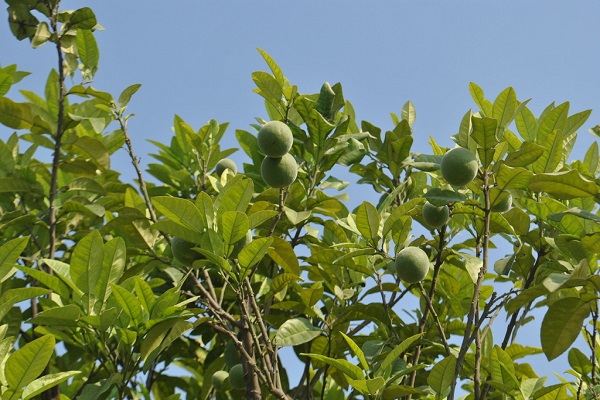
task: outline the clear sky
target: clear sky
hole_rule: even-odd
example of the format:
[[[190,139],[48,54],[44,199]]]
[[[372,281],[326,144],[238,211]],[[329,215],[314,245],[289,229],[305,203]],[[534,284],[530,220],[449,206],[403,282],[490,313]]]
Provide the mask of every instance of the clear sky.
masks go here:
[[[145,164],[153,160],[146,154],[157,151],[146,139],[170,141],[173,117],[176,113],[196,129],[212,118],[231,124],[223,147],[236,147],[234,129],[248,129],[255,117],[267,117],[260,97],[253,92],[252,72],[268,68],[255,48],[261,47],[276,60],[292,83],[298,84],[301,93],[316,93],[325,81],[342,83],[345,97],[353,103],[359,120],[366,120],[385,129],[392,129],[389,112],[399,113],[407,99],[414,103],[417,113],[415,150],[429,152],[428,142],[431,135],[443,146],[453,146],[449,136],[455,134],[464,113],[475,106],[468,91],[469,81],[477,83],[491,100],[506,86],[514,86],[519,100],[532,99],[528,106],[538,115],[550,102],[570,101],[572,113],[592,108],[594,112],[581,130],[574,156],[579,158],[596,137],[586,130],[600,121],[600,3],[596,0],[575,1],[539,0],[374,1],[322,0],[294,1],[233,0],[229,1],[63,0],[63,9],[91,6],[105,30],[96,34],[100,50],[100,66],[93,86],[117,96],[122,89],[136,82],[143,85],[130,104],[130,111],[136,114],[129,127],[137,153]],[[37,50],[11,37],[5,13],[0,16],[0,65],[18,64],[21,69],[35,73],[12,89],[8,95],[19,100],[18,88],[41,92],[49,70],[56,63],[54,49],[47,45]],[[116,161],[133,176],[123,150]],[[239,164],[247,159],[241,150],[232,156]],[[564,359],[552,368],[561,373],[566,367]],[[0,137],[5,138],[11,132],[0,128]],[[535,344],[538,332],[529,334]]]

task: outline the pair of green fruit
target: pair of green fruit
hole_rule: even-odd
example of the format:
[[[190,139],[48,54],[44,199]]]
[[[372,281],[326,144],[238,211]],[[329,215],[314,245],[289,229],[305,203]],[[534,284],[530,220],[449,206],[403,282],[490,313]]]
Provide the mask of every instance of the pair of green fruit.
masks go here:
[[[257,138],[259,148],[266,156],[263,160],[261,166],[261,175],[263,179],[270,187],[277,188],[288,186],[296,180],[298,169],[297,163],[293,156],[289,153],[293,144],[293,135],[291,129],[284,123],[280,121],[270,121],[261,127],[258,133]]]
[[[450,150],[443,155],[440,165],[442,176],[446,182],[454,186],[462,187],[473,181],[477,175],[479,166],[476,156],[469,150],[465,148],[458,147]],[[433,228],[438,228],[449,222],[449,209],[447,205],[439,206],[426,202],[422,210],[422,216],[427,225]],[[509,193],[491,206],[491,212],[506,212],[512,206],[512,195]]]
[[[226,380],[228,379],[232,387],[236,389],[245,389],[245,384],[244,373],[242,364],[236,364],[228,371],[218,371],[213,374],[211,378],[211,382],[214,388],[218,390],[223,389]]]

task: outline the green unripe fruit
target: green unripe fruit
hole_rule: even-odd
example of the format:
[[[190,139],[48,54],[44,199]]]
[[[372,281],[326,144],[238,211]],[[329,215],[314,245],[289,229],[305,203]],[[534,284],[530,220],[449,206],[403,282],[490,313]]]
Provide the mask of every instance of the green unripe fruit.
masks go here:
[[[212,385],[218,390],[221,390],[224,384],[225,380],[229,377],[229,373],[226,371],[217,371],[212,375],[211,380]]]
[[[509,194],[502,199],[491,206],[490,211],[502,213],[508,211],[512,205],[512,194],[509,193]]]
[[[229,374],[229,380],[233,388],[240,389],[244,389],[246,386],[244,376],[244,372],[242,364],[236,364],[230,369]]]
[[[291,154],[287,153],[282,157],[277,158],[269,157],[264,158],[261,165],[261,175],[264,180],[270,187],[277,188],[281,188],[292,184],[296,179],[298,171],[298,166],[296,161]]]
[[[290,151],[293,144],[293,135],[291,130],[285,123],[278,121],[271,121],[262,126],[257,135],[259,149],[267,156],[272,157],[281,157]]]
[[[428,272],[430,263],[427,254],[421,249],[417,247],[406,247],[399,252],[396,256],[395,264],[397,273],[400,278],[407,283],[411,284],[420,282],[425,278]]]
[[[221,176],[226,169],[228,169],[235,175],[237,172],[237,167],[236,163],[232,160],[228,158],[224,158],[217,162],[216,167],[215,165],[215,170],[218,176]]]
[[[171,249],[174,257],[181,263],[187,266],[191,266],[194,261],[198,260],[204,257],[199,253],[192,249],[198,245],[187,241],[178,237],[173,237],[171,244]]]
[[[463,148],[454,148],[446,153],[442,158],[441,163],[441,172],[444,179],[450,184],[454,186],[464,186],[471,182],[476,177],[479,166],[475,155],[470,150]]]
[[[427,225],[433,228],[438,228],[446,224],[449,220],[449,209],[447,205],[441,206],[439,207],[434,205],[427,201],[424,205],[422,209],[422,216],[424,220]]]

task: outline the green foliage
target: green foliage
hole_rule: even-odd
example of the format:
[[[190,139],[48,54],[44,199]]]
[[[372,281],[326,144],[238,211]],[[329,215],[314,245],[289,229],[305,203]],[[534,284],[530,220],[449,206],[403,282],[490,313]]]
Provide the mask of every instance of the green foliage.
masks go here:
[[[10,132],[0,142],[0,392],[2,399],[59,398],[206,398],[438,399],[462,396],[475,399],[598,398],[598,314],[600,227],[598,180],[600,153],[595,141],[580,159],[571,158],[578,129],[586,123],[590,110],[571,113],[569,103],[551,104],[537,117],[509,86],[491,101],[474,82],[468,86],[478,110],[465,112],[450,150],[430,139],[431,154],[413,153],[415,108],[407,101],[398,116],[392,112],[389,130],[358,119],[340,84],[324,83],[318,93],[302,93],[265,51],[259,50],[270,71],[253,72],[252,78],[265,105],[264,119],[234,132],[247,161],[239,169],[229,157],[238,149],[220,149],[229,124],[211,120],[197,130],[175,115],[173,137],[157,146],[145,181],[126,129],[140,84],[129,85],[117,97],[89,86],[100,61],[95,31],[100,27],[91,8],[60,12],[53,2],[7,0],[10,28],[19,40],[28,39],[35,48],[51,41],[61,53],[62,71],[51,70],[40,94],[23,90],[21,101],[5,97],[28,74],[11,65],[0,68],[0,123]],[[528,357],[542,353],[549,359],[568,358],[560,383],[549,384],[535,372]],[[123,182],[111,163],[112,154],[126,145],[138,176],[135,183]],[[268,119],[285,131],[285,151],[274,157],[260,137]],[[541,319],[541,348],[520,345],[522,331],[533,318]],[[370,187],[378,203],[373,204],[345,179]],[[294,351],[299,361],[279,357],[282,346]],[[407,276],[402,255],[408,254],[414,268]],[[82,83],[67,87],[68,79],[79,71]],[[49,161],[40,150],[54,152]],[[507,322],[492,324],[500,314]]]

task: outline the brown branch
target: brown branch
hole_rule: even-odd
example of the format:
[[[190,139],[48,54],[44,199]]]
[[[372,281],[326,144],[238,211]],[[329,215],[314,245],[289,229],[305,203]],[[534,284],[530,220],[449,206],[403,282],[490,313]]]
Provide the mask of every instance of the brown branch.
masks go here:
[[[439,230],[439,236],[438,245],[432,280],[429,292],[426,297],[428,304],[431,304],[431,307],[426,308],[419,324],[419,334],[424,333],[430,310],[433,310],[432,302],[436,292],[437,282],[443,261],[442,251],[445,245],[445,237],[447,225],[443,225]],[[419,360],[422,349],[422,345],[418,345],[415,350],[412,360],[412,366],[417,365]],[[416,380],[417,370],[416,370],[411,373],[409,380],[409,385],[414,386]],[[413,396],[410,394],[406,396],[406,400],[410,400]],[[423,286],[419,284],[420,288],[424,293]],[[449,346],[445,351],[449,352]],[[441,329],[441,324],[437,327]]]
[[[471,301],[470,309],[467,318],[464,337],[457,358],[454,374],[448,399],[453,400],[455,395],[456,387],[458,380],[466,355],[474,337],[472,331],[474,325],[479,320],[479,304],[481,289],[488,267],[490,228],[490,207],[491,209],[490,199],[489,174],[484,170],[483,177],[484,213],[483,244],[482,265],[479,271],[476,282],[474,285],[474,292]],[[474,362],[477,364],[477,360]]]

